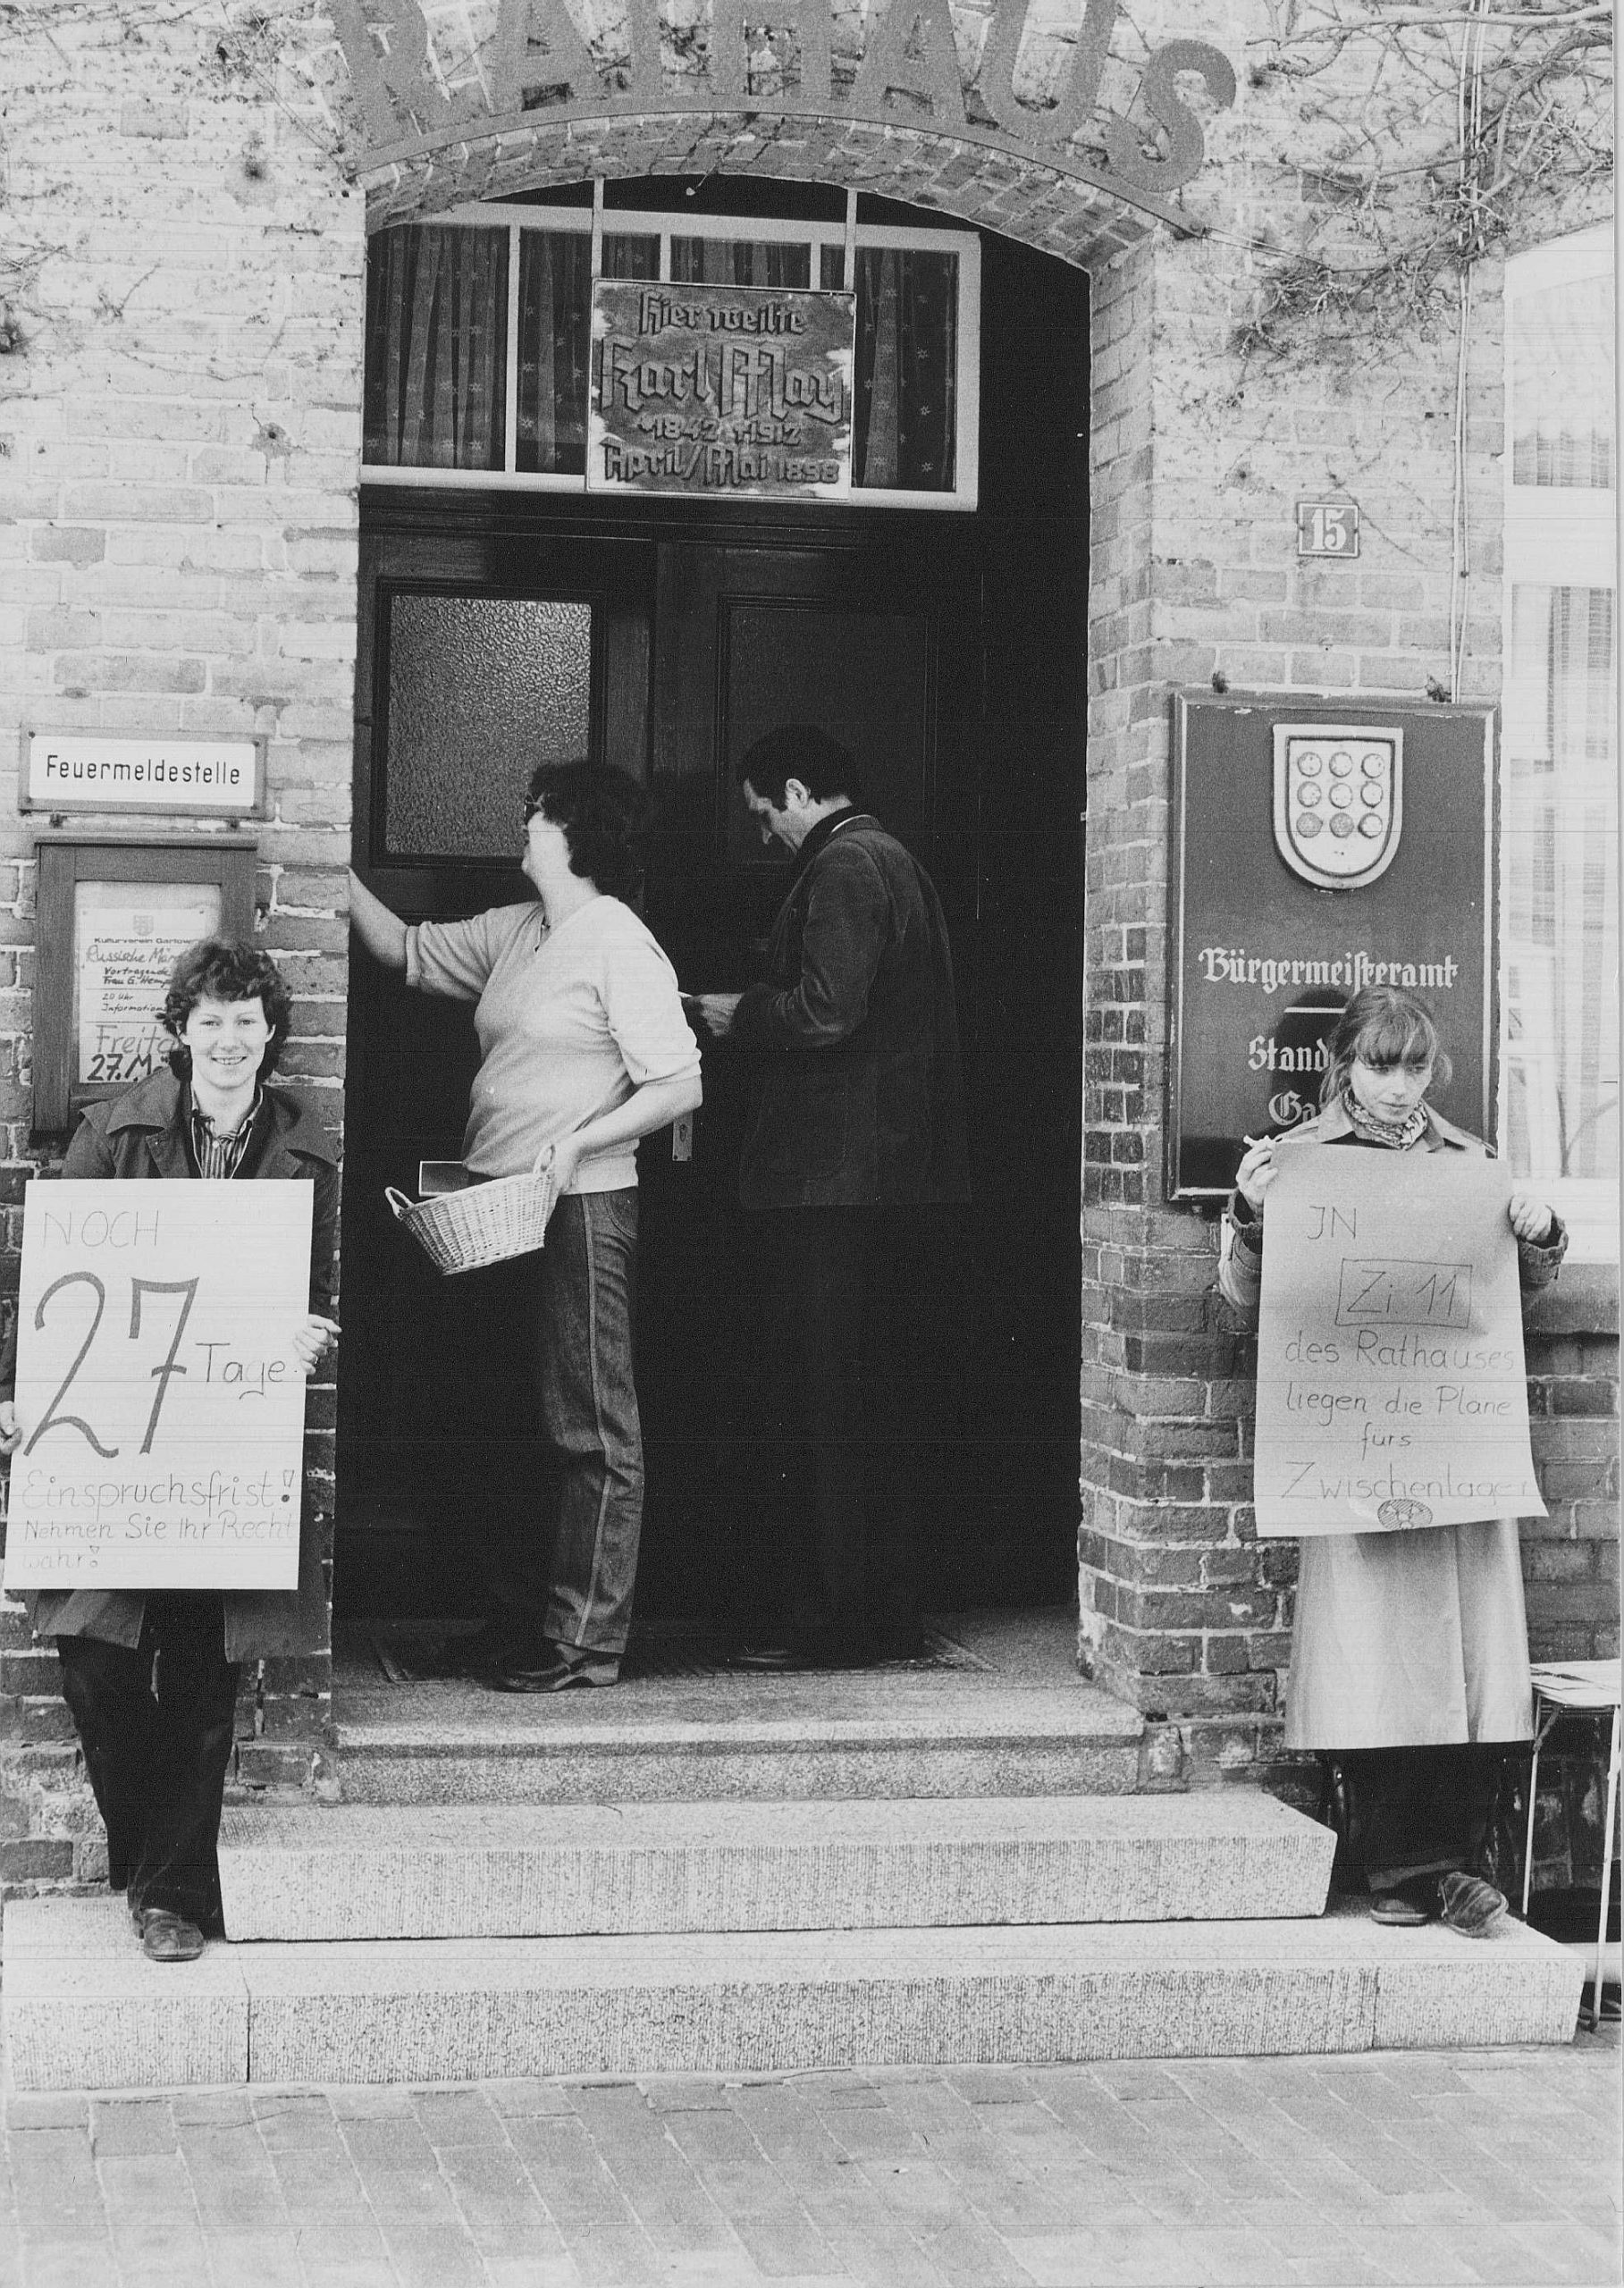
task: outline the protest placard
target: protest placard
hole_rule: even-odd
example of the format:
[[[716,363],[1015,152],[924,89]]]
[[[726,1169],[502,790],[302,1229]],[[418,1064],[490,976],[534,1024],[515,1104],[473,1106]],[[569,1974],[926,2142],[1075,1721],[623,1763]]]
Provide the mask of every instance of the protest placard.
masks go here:
[[[308,1183],[30,1182],[25,1199],[16,1400],[23,1442],[13,1458],[4,1576],[5,1589],[75,1587],[293,1589],[298,1578],[305,1380],[290,1340],[307,1313],[313,1193]]]
[[[1511,1180],[1499,1163],[1454,1151],[1404,1154],[1307,1145],[1283,1154],[1268,1193],[1258,1344],[1255,1501],[1260,1535],[1294,1535],[1412,1529],[1512,1515],[1544,1515],[1529,1443],[1517,1245],[1506,1216]]]

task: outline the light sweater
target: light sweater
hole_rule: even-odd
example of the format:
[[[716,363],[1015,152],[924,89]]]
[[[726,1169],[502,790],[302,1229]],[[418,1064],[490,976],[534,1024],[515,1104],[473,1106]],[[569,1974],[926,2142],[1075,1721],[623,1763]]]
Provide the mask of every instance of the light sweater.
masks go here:
[[[472,1090],[462,1153],[466,1165],[485,1176],[527,1173],[542,1148],[620,1104],[645,1082],[699,1075],[699,1048],[682,1013],[676,972],[653,936],[624,903],[606,895],[592,900],[549,931],[539,903],[495,908],[461,922],[423,922],[407,930],[407,976],[414,988],[475,1003],[482,1063]],[[568,1190],[576,1193],[611,1190],[636,1184],[634,1141],[583,1160]]]

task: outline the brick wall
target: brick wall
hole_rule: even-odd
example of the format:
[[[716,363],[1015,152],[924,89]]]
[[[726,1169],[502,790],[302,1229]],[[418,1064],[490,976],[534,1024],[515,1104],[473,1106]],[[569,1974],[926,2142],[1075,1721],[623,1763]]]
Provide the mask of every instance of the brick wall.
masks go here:
[[[6,219],[18,256],[0,277],[0,677],[8,723],[268,734],[274,816],[262,829],[261,934],[291,970],[299,999],[289,1071],[340,1119],[346,972],[341,871],[348,853],[364,223],[585,175],[720,169],[846,182],[1003,231],[1090,268],[1095,279],[1094,591],[1090,680],[1081,1652],[1085,1668],[1168,1726],[1152,1757],[1157,1774],[1271,1776],[1292,1605],[1292,1545],[1258,1546],[1250,1515],[1250,1350],[1213,1302],[1214,1227],[1163,1200],[1169,692],[1177,684],[1416,694],[1446,674],[1455,338],[1449,324],[1382,342],[1376,369],[1241,358],[1233,344],[1259,280],[1258,242],[1291,243],[1321,220],[1336,124],[1335,72],[1320,79],[1317,124],[1295,87],[1246,72],[1267,27],[1259,0],[1151,1],[1123,39],[1199,33],[1243,66],[1236,106],[1208,124],[1209,165],[1183,197],[1207,238],[1148,240],[1142,220],[1029,161],[906,129],[719,114],[527,126],[367,172],[338,46],[313,0],[191,13],[71,0],[13,26]],[[1529,1361],[1551,1518],[1527,1538],[1535,1650],[1603,1649],[1616,1575],[1616,1315],[1600,1281],[1571,1278],[1539,1311]],[[0,1886],[93,1873],[95,1836],[49,1655],[31,1650],[17,1613],[0,1611]],[[1474,539],[1462,696],[1493,697],[1499,681],[1501,375],[1497,273],[1481,267],[1468,371],[1466,456]],[[17,1203],[29,1172],[31,836],[15,819],[0,838],[0,1284],[16,1285]],[[271,1665],[244,1682],[237,1779],[252,1787],[320,1782],[330,1674],[327,1661]],[[1325,491],[1359,498],[1368,541],[1358,565],[1299,568],[1292,553],[1291,502]],[[331,1538],[332,1391],[312,1404],[311,1509]],[[1138,77],[1131,58],[1109,67],[1105,100],[1123,108]],[[962,57],[973,55],[984,20],[969,6],[955,13]],[[1045,30],[1022,68],[1051,73],[1058,54]],[[696,69],[689,17],[666,68]],[[846,71],[854,18],[844,12],[837,43]]]
[[[4,223],[16,269],[0,273],[17,339],[0,364],[0,1288],[14,1295],[23,1181],[52,1170],[29,1142],[34,821],[15,810],[16,726],[267,736],[272,817],[259,823],[258,938],[283,963],[296,1001],[285,1070],[341,1132],[347,952],[341,884],[349,851],[364,199],[345,182],[307,83],[276,70],[276,42],[243,41],[201,15],[73,4],[7,25],[8,143]],[[21,1610],[0,1607],[0,1888],[100,1872],[101,1831],[82,1783],[53,1651],[31,1648]],[[245,1788],[310,1784],[330,1723],[329,1656],[244,1674],[235,1776]],[[330,1382],[311,1393],[306,1514],[332,1550],[334,1392]],[[308,11],[266,8],[292,25]]]
[[[1215,161],[1191,197],[1216,230],[1205,241],[1156,240],[1095,273],[1094,532],[1089,775],[1080,1653],[1085,1671],[1177,1731],[1184,1768],[1199,1783],[1233,1775],[1302,1792],[1305,1771],[1276,1750],[1293,1606],[1296,1544],[1258,1542],[1250,1503],[1254,1346],[1215,1296],[1216,1222],[1164,1204],[1170,693],[1177,686],[1417,695],[1448,682],[1456,330],[1447,320],[1367,344],[1360,362],[1241,356],[1235,344],[1259,279],[1252,245],[1305,241],[1325,190],[1308,169],[1327,148],[1289,90],[1243,86],[1237,107],[1210,131]],[[1528,1359],[1536,1456],[1551,1515],[1525,1527],[1525,1569],[1535,1657],[1617,1650],[1618,1367],[1616,1274],[1576,1265],[1531,1316]],[[1463,700],[1495,698],[1501,676],[1503,393],[1501,263],[1489,259],[1477,269],[1463,407],[1471,574],[1464,593]],[[1357,563],[1297,564],[1291,521],[1295,499],[1332,494],[1360,502],[1366,545]],[[1233,9],[1203,32],[1238,55],[1246,12]],[[1577,228],[1595,216],[1585,207],[1544,215],[1541,228]]]

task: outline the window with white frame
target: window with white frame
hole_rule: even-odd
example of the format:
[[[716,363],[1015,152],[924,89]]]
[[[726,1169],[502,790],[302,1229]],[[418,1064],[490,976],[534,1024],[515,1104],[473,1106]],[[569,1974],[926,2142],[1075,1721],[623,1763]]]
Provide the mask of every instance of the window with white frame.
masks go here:
[[[469,206],[429,223],[389,226],[369,241],[363,481],[583,491],[591,364],[591,297],[595,243],[598,274],[607,278],[834,290],[854,285],[856,309],[853,381],[853,500],[877,506],[973,509],[977,500],[979,243],[973,234],[856,225],[849,249],[843,223],[608,211],[600,221],[582,207]]]
[[[1536,249],[1507,265],[1507,404],[1502,825],[1502,1147],[1513,1170],[1550,1199],[1570,1224],[1576,1254],[1599,1259],[1618,1254],[1620,1080],[1618,763],[1615,719],[1617,624],[1613,250],[1611,230],[1601,229]]]

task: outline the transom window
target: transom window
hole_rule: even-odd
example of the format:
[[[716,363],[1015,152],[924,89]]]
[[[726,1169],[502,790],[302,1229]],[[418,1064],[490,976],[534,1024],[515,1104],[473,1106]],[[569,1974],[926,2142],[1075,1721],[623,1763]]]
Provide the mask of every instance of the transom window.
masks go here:
[[[1619,793],[1614,702],[1617,662],[1616,479],[1613,373],[1614,310],[1611,233],[1601,229],[1514,258],[1507,270],[1508,409],[1505,671],[1503,713],[1502,1145],[1513,1170],[1547,1195],[1572,1226],[1576,1255],[1617,1256],[1619,1225]]]
[[[363,481],[584,491],[594,278],[856,292],[853,381],[853,498],[876,506],[973,509],[977,499],[979,244],[973,234],[832,223],[504,206],[468,206],[431,223],[391,226],[371,239],[368,257]]]

